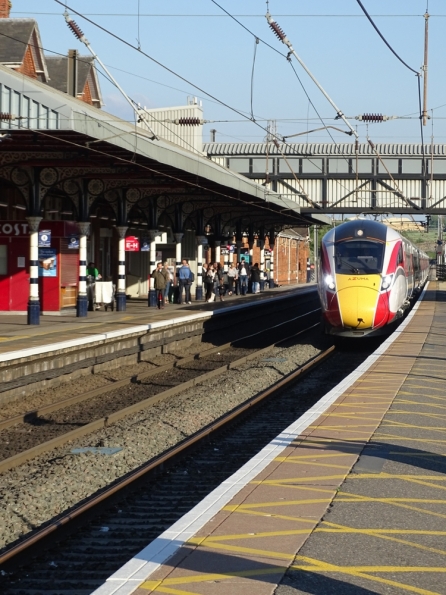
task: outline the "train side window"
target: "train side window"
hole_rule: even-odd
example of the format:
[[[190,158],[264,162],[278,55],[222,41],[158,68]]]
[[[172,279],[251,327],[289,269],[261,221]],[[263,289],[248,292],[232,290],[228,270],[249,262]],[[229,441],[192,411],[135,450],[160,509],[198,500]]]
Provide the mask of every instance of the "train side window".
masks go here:
[[[397,259],[397,265],[402,265],[404,261],[403,252],[403,246],[401,245],[398,252]]]

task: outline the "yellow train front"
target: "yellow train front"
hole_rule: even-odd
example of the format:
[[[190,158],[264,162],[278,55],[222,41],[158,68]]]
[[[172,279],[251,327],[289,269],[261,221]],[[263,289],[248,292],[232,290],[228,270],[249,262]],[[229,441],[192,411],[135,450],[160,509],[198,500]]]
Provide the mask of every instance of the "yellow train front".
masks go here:
[[[401,317],[410,304],[410,300],[421,288],[427,279],[429,263],[428,256],[390,227],[378,222],[369,220],[353,220],[345,223],[329,231],[322,239],[318,289],[321,302],[325,331],[330,334],[348,337],[360,337],[382,333],[388,325]]]

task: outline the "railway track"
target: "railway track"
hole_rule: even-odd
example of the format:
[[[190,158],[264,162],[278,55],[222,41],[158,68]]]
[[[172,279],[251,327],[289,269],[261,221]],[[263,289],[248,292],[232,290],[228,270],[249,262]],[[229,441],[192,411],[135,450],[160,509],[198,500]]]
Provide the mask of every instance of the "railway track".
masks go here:
[[[298,417],[363,361],[370,351],[336,353],[326,360],[327,352],[308,364],[305,377],[294,388],[289,385],[297,379],[291,375],[261,395],[264,405],[256,408],[253,400],[219,421],[219,427],[213,424],[183,443],[127,476],[117,485],[96,495],[91,501],[56,522],[4,554],[0,560],[7,573],[3,576],[3,591],[5,595],[48,593],[71,595],[87,595],[121,565],[178,519]],[[49,546],[40,540],[55,539],[59,530],[71,523],[76,534],[69,540],[39,559],[24,572],[8,572],[8,563],[20,564],[20,558],[28,560],[33,553],[29,546],[45,551]],[[89,526],[79,530],[83,515],[90,515]],[[104,501],[108,502],[109,513],[104,514]],[[325,365],[314,367],[323,361]]]
[[[302,324],[312,323],[309,328],[315,325],[319,308],[252,333],[247,336],[200,353],[184,357],[166,365],[125,378],[114,383],[25,413],[0,422],[0,473],[10,470],[42,454],[108,426],[128,416],[185,391],[189,388],[222,374],[233,367],[237,367],[266,353],[284,339],[284,335],[303,332]]]

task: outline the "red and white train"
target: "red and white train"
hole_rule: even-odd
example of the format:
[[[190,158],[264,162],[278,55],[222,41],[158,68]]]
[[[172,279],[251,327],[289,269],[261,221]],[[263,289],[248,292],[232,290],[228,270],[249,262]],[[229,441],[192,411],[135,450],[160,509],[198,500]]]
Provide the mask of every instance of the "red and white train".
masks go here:
[[[410,304],[410,300],[419,292],[427,280],[429,272],[429,257],[391,227],[372,220],[355,220],[344,223],[328,232],[323,238],[321,244],[320,262],[318,287],[326,333],[348,337],[362,337],[366,335],[379,334],[390,324],[402,316]]]

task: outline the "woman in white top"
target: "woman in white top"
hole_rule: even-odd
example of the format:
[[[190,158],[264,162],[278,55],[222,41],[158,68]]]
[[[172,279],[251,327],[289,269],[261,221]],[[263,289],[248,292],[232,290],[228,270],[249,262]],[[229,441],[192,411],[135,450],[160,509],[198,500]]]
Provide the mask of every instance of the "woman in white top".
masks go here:
[[[232,263],[229,267],[227,274],[228,278],[228,286],[229,288],[228,295],[233,295],[234,285],[238,277],[238,270]]]

